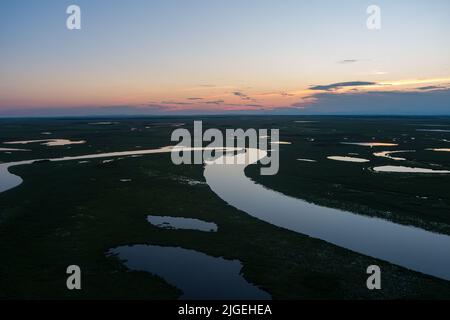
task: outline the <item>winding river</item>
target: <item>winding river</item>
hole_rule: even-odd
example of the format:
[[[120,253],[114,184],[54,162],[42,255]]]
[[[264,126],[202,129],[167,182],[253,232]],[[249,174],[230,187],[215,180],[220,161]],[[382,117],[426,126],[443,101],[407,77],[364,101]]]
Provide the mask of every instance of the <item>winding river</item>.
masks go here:
[[[414,227],[399,224],[383,219],[359,215],[349,212],[317,205],[274,191],[256,183],[245,175],[245,168],[249,165],[256,163],[268,154],[264,151],[253,149],[248,149],[248,153],[228,154],[211,161],[206,161],[204,176],[212,191],[229,204],[259,219],[280,227],[326,241],[341,247],[386,261],[417,271],[444,279],[450,280],[450,237],[446,235],[435,233]],[[64,161],[164,153],[172,152],[172,147],[164,147],[159,149],[117,152],[51,159],[48,161]],[[30,160],[18,162],[0,164],[0,193],[15,187],[22,182],[21,178],[10,173],[8,169],[14,166],[30,164],[39,160]],[[246,163],[244,164],[221,164],[223,163]]]
[[[142,150],[128,151],[116,152],[104,153],[75,156],[65,157],[49,159],[38,159],[21,161],[6,163],[0,163],[0,193],[4,192],[17,186],[21,184],[23,180],[20,177],[9,172],[9,168],[17,166],[25,165],[34,163],[40,161],[44,161],[59,162],[64,161],[85,160],[101,158],[110,158],[127,156],[140,155],[154,154],[161,153],[168,153],[172,152],[173,147],[164,147],[157,149],[152,149]]]
[[[365,216],[336,209],[316,205],[269,189],[256,183],[245,175],[246,166],[256,162],[265,156],[264,152],[249,148],[250,160],[247,165],[223,165],[213,162],[207,163],[204,173],[207,183],[216,194],[230,205],[259,219],[280,227],[326,241],[341,247],[363,254],[393,263],[407,268],[444,279],[450,280],[450,236],[431,232],[411,226],[402,225],[383,219]],[[243,153],[233,157],[244,157]]]

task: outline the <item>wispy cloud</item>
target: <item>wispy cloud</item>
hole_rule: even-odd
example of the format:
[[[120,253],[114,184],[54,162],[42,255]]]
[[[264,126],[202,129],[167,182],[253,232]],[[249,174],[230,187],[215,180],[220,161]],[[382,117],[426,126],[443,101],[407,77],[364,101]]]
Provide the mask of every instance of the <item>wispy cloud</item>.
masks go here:
[[[205,101],[204,103],[208,104],[212,104],[219,105],[224,103],[224,100],[214,100],[210,101]]]
[[[283,91],[279,91],[277,92],[268,92],[260,93],[256,96],[266,97],[264,96],[277,96],[288,97],[292,97],[296,94]]]
[[[242,100],[246,100],[250,101],[253,100],[253,99],[244,93],[240,91],[235,91],[234,90],[233,95],[240,97]]]
[[[434,90],[444,90],[448,89],[447,87],[443,86],[435,86],[431,85],[433,86],[425,86],[417,88],[419,90],[427,91]]]
[[[164,105],[189,105],[193,104],[191,102],[187,102],[173,101],[161,101],[160,103]]]
[[[421,90],[409,91],[377,91],[336,93],[332,92],[322,92],[312,95],[307,104],[303,101],[294,104],[293,106],[299,108],[303,113],[320,114],[379,114],[414,115],[450,114],[450,89],[425,91]]]
[[[387,85],[396,86],[413,86],[429,84],[430,85],[433,83],[445,83],[449,81],[450,81],[450,78],[433,78],[429,79],[425,78],[426,79],[409,79],[403,80],[387,81],[379,82],[378,85],[383,86]]]
[[[256,99],[252,97],[241,91],[235,91],[234,90],[233,95],[238,97],[242,99],[243,101],[252,102],[253,104],[257,104],[259,101]]]
[[[354,59],[346,59],[338,61],[339,64],[350,64],[358,62],[360,60]]]
[[[258,104],[245,104],[245,106],[250,107],[261,108],[262,110],[265,106]]]
[[[349,82],[342,82],[325,85],[318,85],[312,86],[308,89],[312,90],[329,91],[339,89],[345,87],[369,86],[370,86],[378,84],[376,82],[358,81],[351,81]]]

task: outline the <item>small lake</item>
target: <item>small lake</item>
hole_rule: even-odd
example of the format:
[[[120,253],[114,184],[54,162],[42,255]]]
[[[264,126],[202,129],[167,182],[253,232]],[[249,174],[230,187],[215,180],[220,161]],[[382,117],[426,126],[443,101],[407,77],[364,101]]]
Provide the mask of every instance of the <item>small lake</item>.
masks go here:
[[[372,169],[376,172],[383,172],[404,173],[413,173],[432,174],[450,174],[450,170],[438,170],[423,168],[412,167],[398,166],[386,165],[388,166],[381,166],[375,167]]]
[[[177,247],[165,247],[149,245],[135,245],[131,246],[124,246],[109,250],[109,254],[117,255],[130,270],[139,271],[145,271],[159,276],[169,283],[182,290],[183,294],[180,298],[189,300],[198,299],[216,300],[223,299],[227,299],[240,300],[244,299],[255,300],[267,300],[272,299],[270,295],[254,285],[247,282],[241,274],[242,264],[237,260],[229,260],[213,257],[197,251],[185,249]]]
[[[0,148],[0,152],[12,152],[23,151],[21,152],[26,151],[31,151],[27,149],[23,149],[9,148]]]
[[[349,162],[364,163],[369,162],[371,161],[363,158],[359,158],[346,156],[328,156],[327,159],[336,161]]]
[[[42,140],[34,140],[16,141],[4,142],[4,144],[22,144],[39,143],[43,145],[52,147],[53,146],[63,146],[75,144],[83,144],[87,142],[83,140],[81,141],[74,141],[66,139],[44,139]]]
[[[217,232],[217,226],[215,223],[211,223],[207,222],[197,219],[186,218],[165,216],[153,216],[149,215],[151,216],[147,216],[147,221],[151,224],[157,227],[165,229],[188,230],[192,230],[208,232]]]
[[[381,157],[389,159],[396,161],[406,161],[406,158],[399,157],[395,157],[391,156],[392,154],[405,153],[411,153],[416,151],[414,150],[398,150],[396,151],[386,151],[378,152],[374,153],[374,156],[379,157]]]

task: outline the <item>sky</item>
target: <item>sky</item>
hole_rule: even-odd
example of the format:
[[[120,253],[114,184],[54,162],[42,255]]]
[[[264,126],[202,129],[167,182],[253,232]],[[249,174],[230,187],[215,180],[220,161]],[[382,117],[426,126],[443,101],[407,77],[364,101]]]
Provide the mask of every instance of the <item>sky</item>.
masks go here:
[[[450,114],[450,1],[446,0],[328,0],[305,1],[297,0],[40,0],[1,0],[0,5],[0,116],[151,114],[155,115],[244,113],[267,114]],[[81,30],[68,30],[66,8],[73,3],[81,8]],[[366,11],[369,5],[377,5],[381,10],[381,29],[370,30],[366,24],[369,15]]]

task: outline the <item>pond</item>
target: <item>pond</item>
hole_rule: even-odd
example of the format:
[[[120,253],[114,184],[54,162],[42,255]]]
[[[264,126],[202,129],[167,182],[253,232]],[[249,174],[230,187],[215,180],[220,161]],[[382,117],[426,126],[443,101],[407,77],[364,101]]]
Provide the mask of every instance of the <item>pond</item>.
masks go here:
[[[181,230],[179,229],[190,230],[194,230],[208,232],[217,232],[217,226],[215,223],[211,223],[196,219],[178,217],[162,216],[155,216],[149,215],[146,220],[151,224],[160,228],[167,229],[174,229]]]
[[[135,245],[131,246],[124,246],[109,250],[109,255],[117,255],[130,270],[139,271],[145,271],[159,276],[169,283],[182,290],[183,294],[180,299],[202,299],[213,300],[224,299],[239,300],[243,299],[247,300],[266,300],[271,299],[270,295],[254,285],[247,282],[241,274],[242,264],[237,260],[229,260],[219,257],[213,257],[197,251],[185,249],[177,247],[167,247],[148,245]]]

